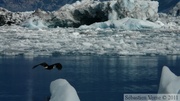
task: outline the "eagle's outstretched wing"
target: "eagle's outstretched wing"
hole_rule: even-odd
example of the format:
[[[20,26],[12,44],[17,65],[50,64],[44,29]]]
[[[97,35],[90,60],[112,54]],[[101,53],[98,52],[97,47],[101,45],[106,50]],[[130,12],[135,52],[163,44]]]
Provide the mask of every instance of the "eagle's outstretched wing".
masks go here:
[[[49,65],[48,64],[44,62],[39,64],[38,64],[32,67],[32,69],[37,68],[35,67],[41,66],[45,67]]]

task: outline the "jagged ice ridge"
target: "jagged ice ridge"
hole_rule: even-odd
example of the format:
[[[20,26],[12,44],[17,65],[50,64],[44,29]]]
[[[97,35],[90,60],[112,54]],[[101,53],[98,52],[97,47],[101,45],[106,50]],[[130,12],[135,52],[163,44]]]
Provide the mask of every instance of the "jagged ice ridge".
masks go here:
[[[40,10],[39,9],[34,12],[29,13],[19,12],[11,12],[5,9],[1,8],[0,11],[1,15],[0,17],[1,25],[8,24],[23,24],[21,25],[28,27],[28,24],[27,26],[23,23],[28,21],[28,19],[33,18],[36,16],[40,19],[44,21],[48,27],[78,27],[82,25],[88,25],[92,24],[96,22],[101,22],[109,20],[117,20],[128,17],[143,20],[156,21],[158,18],[158,12],[157,14],[158,8],[158,2],[149,0],[121,0],[103,1],[103,2],[91,0],[81,0],[83,1],[78,1],[72,4],[67,4],[59,9],[59,10],[51,12],[47,12]],[[36,20],[33,21],[36,23]]]

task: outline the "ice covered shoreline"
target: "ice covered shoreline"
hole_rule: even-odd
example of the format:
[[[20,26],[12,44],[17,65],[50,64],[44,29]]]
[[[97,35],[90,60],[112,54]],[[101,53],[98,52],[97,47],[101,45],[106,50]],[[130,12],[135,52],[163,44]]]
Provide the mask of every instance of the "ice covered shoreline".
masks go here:
[[[124,30],[120,30],[112,28],[107,28],[106,30],[98,28],[96,29],[91,29],[69,28],[54,28],[48,29],[50,28],[38,29],[30,29],[18,26],[2,26],[0,29],[0,56],[14,56],[18,55],[31,56],[52,56],[73,54],[75,55],[79,54],[80,55],[120,55],[118,56],[125,55],[180,55],[180,46],[179,42],[180,36],[180,30],[141,30],[140,31],[136,30],[132,31]]]
[[[68,4],[64,6],[58,10],[53,12],[49,12],[43,11],[39,9],[33,12],[11,12],[5,9],[0,8],[0,21],[2,26],[0,28],[0,55],[5,55],[12,56],[16,55],[35,56],[39,56],[43,55],[50,56],[73,54],[90,55],[180,55],[180,47],[179,43],[180,35],[180,16],[175,17],[165,14],[158,14],[158,2],[149,0],[118,0],[106,1],[102,2],[94,0],[81,0],[83,1],[78,1],[70,5]]]

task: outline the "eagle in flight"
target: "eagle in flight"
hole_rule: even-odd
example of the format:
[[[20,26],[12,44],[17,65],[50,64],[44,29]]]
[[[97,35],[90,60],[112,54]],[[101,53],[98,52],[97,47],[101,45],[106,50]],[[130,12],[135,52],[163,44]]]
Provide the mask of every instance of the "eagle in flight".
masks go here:
[[[49,65],[45,62],[38,64],[32,67],[32,69],[33,69],[39,66],[43,66],[45,69],[50,70],[54,68],[58,68],[56,69],[61,70],[62,69],[62,65],[60,63],[56,63],[51,65]]]

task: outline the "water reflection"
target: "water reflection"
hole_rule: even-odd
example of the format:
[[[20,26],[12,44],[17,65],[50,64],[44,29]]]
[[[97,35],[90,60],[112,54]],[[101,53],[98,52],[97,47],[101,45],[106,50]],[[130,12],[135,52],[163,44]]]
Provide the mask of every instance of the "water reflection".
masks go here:
[[[21,101],[44,101],[49,95],[50,97],[49,88],[50,82],[56,79],[61,78],[67,79],[76,89],[80,97],[81,101],[118,101],[122,99],[124,93],[157,93],[160,75],[162,66],[166,65],[170,67],[174,71],[178,71],[178,63],[180,63],[179,57],[163,57],[157,56],[159,57],[137,56],[124,56],[120,57],[110,56],[63,56],[59,57],[40,57],[28,59],[23,57],[9,58],[0,57],[0,101],[10,101],[14,100]],[[58,62],[62,63],[63,67],[62,72],[55,69],[51,71],[46,70],[43,68],[39,67],[35,69],[31,69],[33,65],[44,61],[51,64],[52,63]]]

